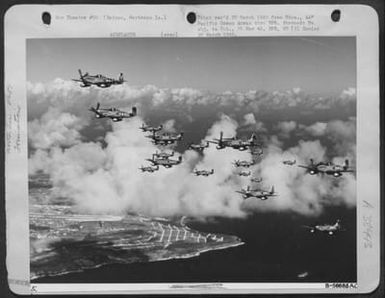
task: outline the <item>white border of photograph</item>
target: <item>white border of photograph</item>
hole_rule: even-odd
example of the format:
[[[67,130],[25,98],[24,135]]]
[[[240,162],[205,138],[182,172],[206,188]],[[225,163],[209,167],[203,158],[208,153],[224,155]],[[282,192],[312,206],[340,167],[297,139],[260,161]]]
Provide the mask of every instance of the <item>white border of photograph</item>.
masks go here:
[[[5,15],[5,104],[6,115],[5,140],[6,215],[7,265],[9,286],[13,292],[20,294],[106,294],[128,293],[132,294],[225,293],[365,293],[372,291],[378,286],[380,274],[380,236],[379,232],[380,220],[380,188],[379,89],[379,38],[378,16],[373,8],[362,5],[201,5],[197,6],[157,5],[18,5],[10,8]],[[169,36],[186,37],[210,37],[214,34],[222,36],[322,36],[355,36],[357,43],[357,240],[357,283],[338,287],[323,283],[208,283],[98,284],[30,284],[28,182],[26,76],[26,39],[41,38],[102,38],[165,37]],[[269,27],[265,31],[257,26],[251,30],[244,30],[235,26],[232,30],[211,32],[212,28],[186,22],[186,16],[189,11],[195,12],[199,20],[202,16],[245,15],[290,15],[310,18],[312,23],[309,30],[291,28],[275,30]],[[133,17],[127,22],[102,18],[95,19],[91,17],[100,15],[121,16],[152,16],[152,18]],[[52,15],[52,25],[43,25],[41,17],[44,10]],[[341,18],[338,23],[331,20],[331,12],[336,9],[341,10]],[[68,19],[67,15],[86,16],[86,19]]]

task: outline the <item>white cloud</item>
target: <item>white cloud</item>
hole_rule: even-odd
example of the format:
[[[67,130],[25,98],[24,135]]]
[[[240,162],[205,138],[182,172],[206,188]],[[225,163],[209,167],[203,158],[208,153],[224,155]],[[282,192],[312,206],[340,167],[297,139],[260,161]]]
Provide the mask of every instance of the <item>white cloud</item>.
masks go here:
[[[176,132],[175,125],[175,119],[170,119],[166,121],[162,124],[163,126],[163,130],[167,132],[174,133]]]
[[[355,100],[356,94],[356,88],[350,87],[348,88],[343,90],[341,93],[340,97],[343,98],[348,98],[352,99],[353,97]]]
[[[327,126],[327,123],[323,122],[317,122],[313,124],[304,128],[306,132],[313,136],[315,136],[317,137],[325,135]]]
[[[244,120],[243,125],[249,125],[256,124],[256,120],[254,115],[253,113],[249,113],[244,115]]]
[[[204,158],[200,165],[204,167],[216,167],[216,175],[207,179],[192,175],[191,170],[197,161],[197,154],[192,151],[186,151],[183,155],[183,163],[170,169],[161,168],[156,174],[141,173],[138,169],[157,149],[144,135],[138,128],[142,120],[138,118],[129,121],[114,124],[112,132],[107,133],[105,140],[108,145],[103,149],[98,143],[83,143],[77,144],[68,149],[52,148],[46,154],[39,150],[30,158],[30,163],[35,170],[42,170],[48,173],[52,179],[56,195],[74,200],[77,207],[84,212],[98,213],[102,212],[113,213],[121,213],[132,211],[154,215],[170,216],[184,214],[199,217],[203,217],[211,215],[240,216],[244,214],[240,209],[240,198],[235,195],[236,182],[225,183],[232,173],[232,166],[229,159],[227,167],[223,167],[224,160],[220,156],[234,157],[228,152],[219,152],[214,148]],[[217,132],[234,133],[236,126],[235,121],[224,115],[213,126],[208,137],[213,137]]]
[[[154,86],[134,87],[124,85],[103,89],[94,87],[81,89],[77,84],[58,79],[50,84],[28,84],[28,96],[31,107],[37,107],[30,116],[29,129],[29,138],[32,154],[29,161],[29,168],[31,175],[40,169],[49,174],[52,179],[56,196],[69,198],[75,202],[75,206],[85,212],[123,213],[130,211],[164,216],[185,215],[200,217],[213,216],[244,216],[249,212],[257,212],[267,210],[291,211],[311,215],[321,212],[325,204],[338,204],[355,205],[355,179],[353,175],[345,175],[337,182],[327,177],[307,175],[302,168],[282,166],[282,159],[287,156],[303,163],[308,162],[309,158],[324,159],[330,150],[319,141],[299,141],[296,146],[283,150],[282,136],[290,136],[300,128],[316,137],[321,135],[331,142],[336,154],[334,158],[355,157],[355,118],[348,121],[332,121],[325,124],[320,122],[304,128],[294,121],[282,121],[275,127],[276,135],[271,134],[267,137],[263,157],[259,163],[251,168],[254,175],[263,177],[266,189],[273,185],[280,196],[263,202],[252,199],[245,201],[235,191],[247,186],[249,180],[235,175],[236,170],[232,164],[235,159],[251,160],[249,151],[242,152],[229,148],[218,150],[212,145],[204,151],[203,157],[191,150],[184,151],[182,164],[170,169],[161,168],[157,173],[141,173],[138,169],[158,148],[139,130],[147,111],[170,103],[187,106],[196,104],[205,105],[217,103],[217,107],[248,104],[253,110],[244,114],[241,124],[252,126],[254,130],[268,132],[263,122],[255,120],[255,112],[267,109],[286,109],[290,106],[300,106],[298,102],[313,108],[317,101],[310,99],[300,90],[272,94],[260,92],[211,94],[187,88],[177,89],[160,89]],[[134,105],[138,107],[139,116],[111,125],[111,130],[106,133],[103,144],[96,142],[85,142],[79,132],[89,126],[92,115],[87,109],[99,101],[104,107],[115,106],[128,110]],[[202,140],[218,138],[222,130],[225,138],[235,136],[238,128],[238,123],[219,109],[214,110],[221,116],[211,126]],[[196,177],[190,173],[194,167],[205,169],[214,168],[215,174],[208,177]],[[175,131],[176,118],[167,120],[164,124],[166,130]],[[334,101],[324,100],[325,105],[332,105]]]
[[[68,113],[63,113],[59,110],[55,108],[50,108],[40,119],[36,119],[28,123],[28,134],[32,147],[38,149],[47,149],[54,146],[62,146],[66,147],[71,146],[80,142],[81,136],[79,132],[86,124],[85,120]]]
[[[283,137],[288,138],[293,131],[296,130],[297,126],[297,123],[294,121],[281,121],[283,122],[279,122],[276,126],[276,130],[277,129],[280,136]]]

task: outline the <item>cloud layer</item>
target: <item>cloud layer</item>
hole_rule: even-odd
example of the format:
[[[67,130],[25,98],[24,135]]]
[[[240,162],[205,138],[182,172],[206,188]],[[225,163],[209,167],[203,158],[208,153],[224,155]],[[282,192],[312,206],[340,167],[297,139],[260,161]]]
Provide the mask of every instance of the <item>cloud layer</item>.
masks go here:
[[[58,79],[49,84],[28,84],[29,118],[30,175],[42,171],[50,175],[54,188],[54,197],[70,198],[80,211],[95,213],[115,213],[138,212],[156,216],[173,216],[186,215],[198,217],[217,216],[241,217],[253,212],[274,211],[287,211],[310,215],[320,214],[327,205],[355,206],[355,176],[348,174],[337,179],[329,177],[307,175],[302,168],[283,166],[282,159],[296,159],[298,163],[306,164],[311,157],[319,161],[328,159],[340,162],[347,158],[355,162],[355,89],[347,89],[337,98],[314,98],[305,94],[299,89],[268,94],[261,91],[238,93],[211,94],[192,89],[160,89],[154,86],[136,88],[128,86],[118,86],[105,89],[93,88],[81,88],[74,83]],[[254,176],[263,178],[263,188],[269,189],[274,184],[278,197],[265,201],[249,199],[245,201],[235,191],[250,184],[249,178],[236,175],[238,170],[231,164],[236,159],[251,160],[251,154],[230,149],[217,150],[213,144],[201,154],[191,150],[185,150],[186,146],[176,147],[183,159],[183,163],[170,169],[162,168],[156,173],[143,173],[138,169],[158,148],[138,129],[143,122],[155,125],[162,124],[170,132],[184,130],[188,140],[189,134],[202,141],[217,138],[222,130],[225,136],[248,135],[252,131],[256,131],[264,141],[264,155],[251,170]],[[113,123],[107,119],[95,119],[87,109],[98,102],[103,106],[115,106],[129,111],[133,105],[138,106],[139,116],[119,123]],[[315,118],[326,110],[330,112],[341,106],[353,110],[341,118],[327,119],[331,115]],[[215,174],[208,177],[194,176],[191,172],[194,167],[201,169],[215,169]],[[265,115],[272,115],[282,121],[272,122]],[[315,120],[308,124],[309,111]],[[288,113],[294,118],[288,120]]]

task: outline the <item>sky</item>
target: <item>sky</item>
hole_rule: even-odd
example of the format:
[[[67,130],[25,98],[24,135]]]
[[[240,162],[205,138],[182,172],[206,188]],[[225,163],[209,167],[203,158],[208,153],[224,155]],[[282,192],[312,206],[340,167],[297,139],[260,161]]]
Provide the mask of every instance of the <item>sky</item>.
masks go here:
[[[330,95],[338,95],[342,90],[356,85],[356,50],[354,37],[244,37],[240,38],[143,38],[121,39],[31,39],[27,41],[27,80],[32,83],[52,81],[57,78],[67,79],[78,78],[77,69],[81,68],[85,72],[92,74],[100,73],[115,78],[122,71],[129,84],[135,86],[154,85],[160,88],[193,88],[213,92],[259,90],[269,91],[286,90],[298,87],[311,94]]]

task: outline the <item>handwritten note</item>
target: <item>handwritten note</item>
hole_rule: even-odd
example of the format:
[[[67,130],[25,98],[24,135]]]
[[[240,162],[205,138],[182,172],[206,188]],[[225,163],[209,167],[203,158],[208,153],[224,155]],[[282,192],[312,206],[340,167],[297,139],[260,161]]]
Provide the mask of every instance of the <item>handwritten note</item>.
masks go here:
[[[12,85],[6,85],[5,96],[7,114],[6,121],[6,130],[5,134],[6,146],[6,153],[8,154],[14,152],[21,153],[21,125],[20,120],[21,122],[21,109],[20,105],[15,102],[13,98],[13,89]]]
[[[364,200],[363,203],[363,213],[364,213],[362,217],[362,237],[364,248],[372,248],[373,246],[373,239],[374,227],[372,211],[373,211],[373,205],[371,204],[366,200]]]

